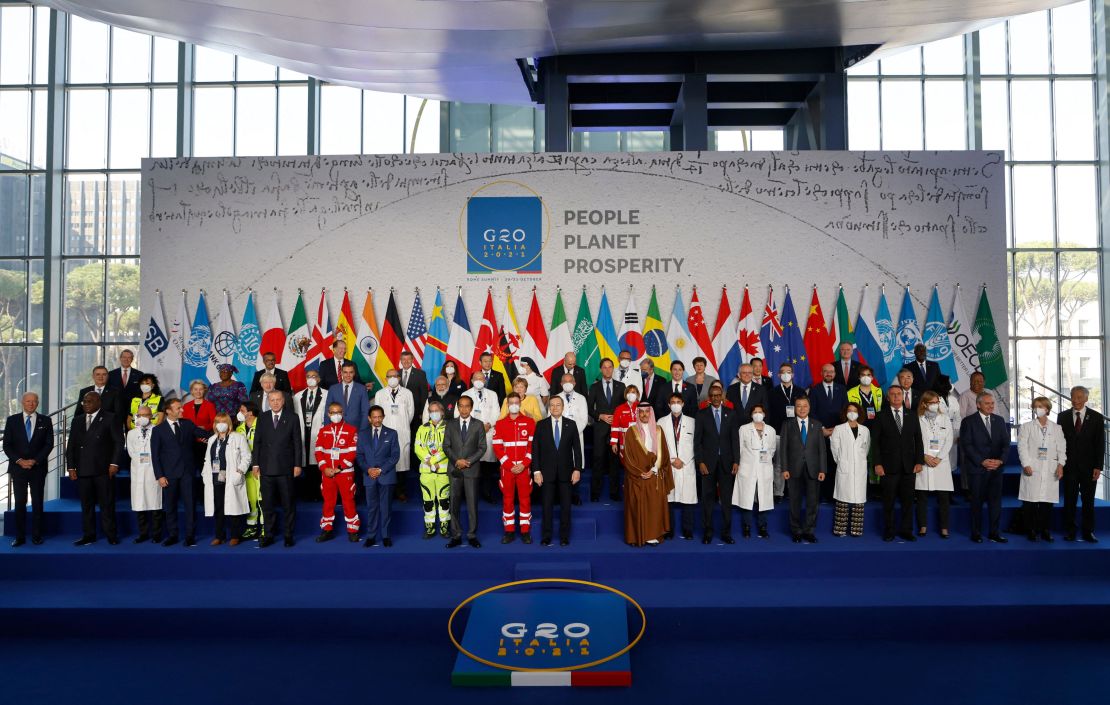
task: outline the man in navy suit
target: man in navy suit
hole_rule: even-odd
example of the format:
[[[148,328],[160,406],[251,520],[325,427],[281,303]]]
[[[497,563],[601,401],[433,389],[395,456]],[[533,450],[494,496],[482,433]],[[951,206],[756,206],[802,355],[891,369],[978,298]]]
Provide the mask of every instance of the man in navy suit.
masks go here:
[[[668,385],[668,394],[662,395],[664,400],[663,409],[664,413],[660,414],[658,410],[656,412],[657,418],[665,418],[669,414],[670,395],[677,394],[683,399],[683,414],[692,418],[696,416],[698,409],[698,394],[696,386],[685,381],[685,373],[684,362],[676,360],[670,365],[671,379]]]
[[[711,544],[713,533],[713,518],[714,504],[719,502],[722,513],[722,526],[721,539],[728,544],[736,543],[731,535],[731,512],[734,477],[732,473],[733,451],[734,445],[732,435],[737,432],[733,420],[733,411],[724,405],[724,391],[720,382],[714,382],[709,392],[710,405],[700,411],[695,419],[694,448],[703,518],[703,544]]]
[[[110,467],[116,456],[118,447],[121,442],[121,426],[110,412],[101,410],[101,396],[92,390],[84,395],[81,402],[82,412],[74,415],[66,448],[66,466],[70,479],[77,482],[81,499],[83,536],[73,543],[79,547],[96,542],[95,514],[96,506],[100,508],[102,528],[112,546],[119,543],[116,528],[115,509],[111,484],[116,472]]]
[[[544,512],[542,522],[542,545],[547,546],[551,543],[554,507],[557,495],[560,508],[560,546],[569,546],[571,523],[571,499],[572,487],[580,481],[582,458],[577,425],[563,418],[563,397],[553,395],[548,404],[550,416],[537,423],[533,441],[532,460],[533,479],[542,492]]]
[[[971,499],[971,540],[977,543],[983,543],[981,532],[982,507],[984,500],[988,503],[989,523],[989,540],[999,543],[1007,543],[1008,539],[1000,535],[999,526],[1003,480],[1003,466],[1010,439],[1008,423],[1004,418],[994,413],[995,399],[991,392],[981,392],[977,398],[977,412],[964,418],[961,424],[959,439],[962,456],[961,471],[967,473]]]
[[[927,360],[927,349],[924,344],[918,343],[914,347],[915,360],[904,367],[913,373],[912,389],[915,393],[915,397],[919,398],[926,391],[932,390],[940,371],[939,364],[934,361]]]
[[[296,513],[293,482],[302,473],[303,441],[302,428],[293,409],[285,407],[285,393],[278,390],[271,390],[267,399],[270,408],[257,421],[252,457],[252,471],[261,483],[261,503],[264,521],[264,536],[259,543],[260,549],[273,545],[277,524],[276,506],[280,502],[284,519],[284,547],[294,547],[294,534]]]
[[[28,489],[30,489],[32,508],[32,542],[36,545],[43,544],[43,508],[48,458],[54,446],[54,431],[50,417],[37,413],[39,398],[35,392],[26,392],[22,398],[23,411],[7,418],[3,440],[3,450],[9,461],[9,474],[14,485],[16,536],[11,545],[17,547],[25,544]]]
[[[766,404],[766,398],[767,388],[754,378],[754,369],[751,364],[745,363],[739,367],[738,381],[729,386],[726,393],[726,400],[730,402],[736,417],[735,426],[738,428],[751,422],[751,409],[757,404],[762,406]],[[684,414],[688,414],[684,408]]]
[[[195,546],[195,505],[193,489],[196,472],[194,445],[198,436],[197,428],[192,421],[182,418],[182,403],[175,399],[166,403],[164,421],[156,426],[151,435],[151,459],[155,476],[163,490],[163,509],[165,516],[165,525],[168,535],[162,546],[173,546],[179,539],[177,507],[179,497],[184,505],[185,529],[185,546]]]
[[[826,451],[826,476],[821,488],[821,499],[825,502],[832,502],[835,484],[836,464],[831,455],[830,439],[834,427],[840,423],[842,413],[848,402],[846,387],[835,381],[836,369],[832,363],[826,363],[821,367],[822,379],[811,386],[808,395],[811,405],[811,415],[821,423]]]
[[[357,429],[362,430],[368,427],[369,398],[364,385],[356,380],[356,366],[354,362],[344,361],[342,365],[341,380],[328,388],[326,403],[329,407],[333,403],[339,403],[344,409],[344,422]]]
[[[135,396],[139,395],[140,380],[143,374],[141,370],[131,367],[135,357],[131,349],[124,349],[119,354],[120,367],[108,372],[107,386],[120,392],[120,398],[128,401]]]
[[[396,431],[384,426],[384,410],[381,406],[375,405],[370,408],[368,416],[369,425],[358,432],[356,467],[362,475],[368,510],[367,537],[364,543],[365,548],[375,546],[380,532],[383,547],[392,547],[392,540],[390,535],[391,505],[394,486],[396,482],[396,465],[399,460],[400,447]]]

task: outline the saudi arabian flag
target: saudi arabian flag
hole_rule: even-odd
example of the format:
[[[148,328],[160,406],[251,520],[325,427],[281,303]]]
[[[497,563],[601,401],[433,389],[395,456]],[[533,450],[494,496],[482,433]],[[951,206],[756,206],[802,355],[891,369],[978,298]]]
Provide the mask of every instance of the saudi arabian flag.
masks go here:
[[[572,341],[577,358],[577,363],[585,372],[588,385],[592,384],[600,375],[600,355],[594,330],[594,326],[585,289],[583,288],[575,326],[572,333]]]
[[[655,287],[652,288],[649,306],[643,329],[643,336],[645,353],[654,363],[656,373],[668,380],[671,378],[670,372],[671,358],[667,340],[660,316]]]
[[[995,388],[1005,383],[1008,378],[1005,361],[992,314],[985,286],[982,290],[974,323],[974,332],[979,338],[976,345],[979,358],[980,370],[983,374],[986,388]]]

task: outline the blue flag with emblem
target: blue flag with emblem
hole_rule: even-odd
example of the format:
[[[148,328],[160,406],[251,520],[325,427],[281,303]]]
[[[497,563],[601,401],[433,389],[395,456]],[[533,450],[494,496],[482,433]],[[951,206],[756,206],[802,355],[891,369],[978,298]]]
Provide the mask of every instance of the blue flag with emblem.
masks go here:
[[[927,359],[937,362],[940,369],[941,374],[948,376],[954,387],[959,376],[953,348],[948,333],[948,328],[940,305],[938,289],[934,287],[927,314],[922,337],[927,349]]]
[[[212,332],[209,320],[204,292],[202,291],[199,298],[188,340],[185,344],[182,362],[180,386],[181,390],[188,390],[192,380],[207,380],[207,368],[212,345]]]
[[[914,347],[922,341],[921,331],[917,318],[911,295],[908,286],[905,289],[897,327],[897,342],[903,365],[909,364],[915,361]]]
[[[787,360],[793,367],[793,383],[808,388],[812,383],[812,377],[809,367],[807,354],[801,329],[799,327],[796,314],[788,288],[782,310],[782,328]]]
[[[249,291],[236,343],[235,367],[240,371],[234,377],[249,387],[253,379],[261,342],[261,333],[255,308],[253,292]]]

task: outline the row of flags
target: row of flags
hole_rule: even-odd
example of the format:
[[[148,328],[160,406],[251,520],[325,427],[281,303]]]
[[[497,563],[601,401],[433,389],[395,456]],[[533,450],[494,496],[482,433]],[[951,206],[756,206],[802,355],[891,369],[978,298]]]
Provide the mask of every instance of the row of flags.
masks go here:
[[[724,286],[712,327],[704,314],[697,287],[693,287],[688,308],[678,287],[666,328],[654,286],[642,326],[631,290],[619,329],[615,324],[604,286],[597,316],[593,316],[584,288],[572,326],[560,288],[548,326],[545,322],[534,288],[523,328],[507,290],[500,317],[495,316],[492,289],[488,289],[481,318],[473,329],[459,289],[451,316],[447,316],[442,291],[437,288],[430,315],[426,317],[419,288],[405,327],[391,289],[380,326],[375,313],[373,288],[367,291],[361,312],[356,318],[346,289],[335,321],[330,315],[326,290],[322,290],[312,318],[300,291],[288,326],[283,325],[276,289],[265,322],[258,318],[254,293],[249,291],[237,332],[226,289],[210,322],[205,292],[201,292],[191,317],[183,289],[176,316],[167,322],[159,290],[144,343],[146,368],[158,375],[165,392],[176,386],[181,395],[195,379],[218,381],[217,365],[232,362],[238,369],[237,378],[249,385],[256,370],[263,368],[262,353],[273,352],[296,392],[305,387],[306,372],[332,358],[335,340],[346,342],[346,357],[355,363],[362,379],[381,387],[389,369],[398,367],[402,352],[412,353],[415,365],[435,376],[446,362],[453,362],[464,379],[479,366],[482,353],[492,354],[494,368],[513,378],[520,358],[534,359],[544,377],[563,362],[564,354],[574,351],[591,384],[599,375],[599,360],[628,351],[635,363],[650,358],[659,374],[669,379],[671,360],[682,360],[690,374],[694,357],[705,357],[709,373],[729,383],[737,376],[740,365],[760,356],[773,377],[785,361],[793,366],[796,383],[807,386],[820,378],[820,366],[835,359],[841,343],[853,344],[855,358],[870,364],[883,387],[893,382],[899,369],[914,359],[913,347],[920,342],[959,391],[966,389],[972,371],[983,371],[988,389],[1007,382],[1006,367],[985,287],[981,289],[974,318],[969,318],[958,286],[947,318],[942,311],[938,289],[934,285],[922,326],[909,288],[904,289],[898,317],[893,316],[884,290],[865,285],[855,324],[851,321],[843,288],[839,289],[830,319],[826,318],[815,286],[804,320],[798,318],[789,286],[780,310],[771,286],[760,310],[745,286],[738,309],[734,309]]]

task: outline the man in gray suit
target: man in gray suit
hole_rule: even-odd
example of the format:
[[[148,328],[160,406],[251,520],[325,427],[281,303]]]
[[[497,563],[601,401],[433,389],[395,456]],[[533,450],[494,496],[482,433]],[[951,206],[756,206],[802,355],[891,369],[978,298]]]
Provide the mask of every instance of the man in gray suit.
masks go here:
[[[482,547],[476,534],[478,516],[477,507],[480,461],[486,450],[486,432],[482,422],[470,416],[474,402],[469,396],[459,397],[456,407],[459,417],[449,421],[445,431],[444,452],[447,457],[450,478],[450,525],[452,537],[446,546],[452,548],[461,545],[461,540],[460,505],[461,495],[465,495],[468,517],[468,544],[476,549]]]
[[[795,418],[783,420],[781,450],[775,457],[776,469],[780,469],[789,489],[791,534],[794,543],[816,543],[817,539],[814,533],[818,513],[819,489],[826,473],[826,457],[821,422],[810,417],[810,404],[807,396],[794,400]],[[806,505],[805,522],[800,519],[803,497]]]

